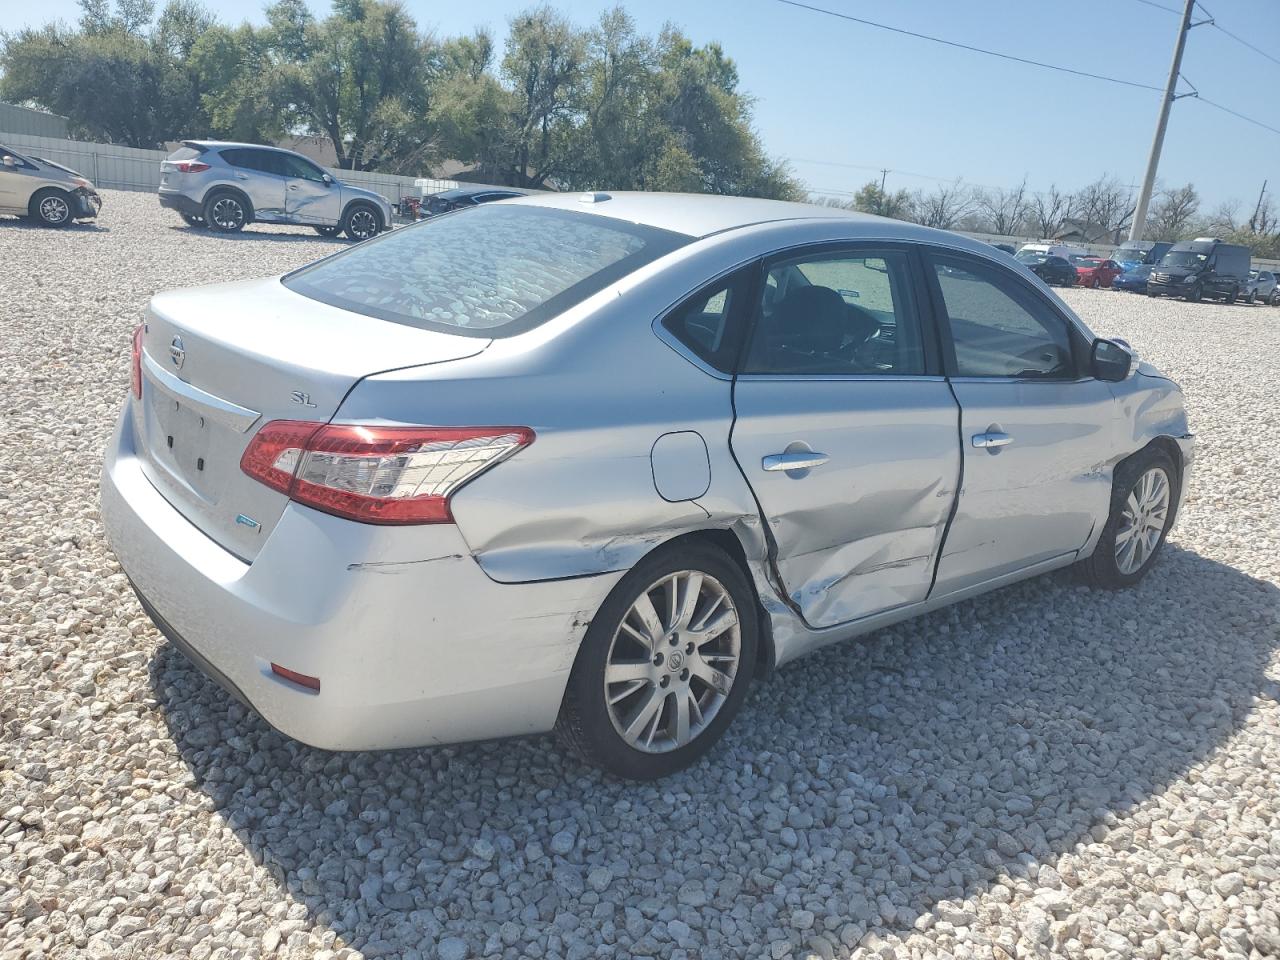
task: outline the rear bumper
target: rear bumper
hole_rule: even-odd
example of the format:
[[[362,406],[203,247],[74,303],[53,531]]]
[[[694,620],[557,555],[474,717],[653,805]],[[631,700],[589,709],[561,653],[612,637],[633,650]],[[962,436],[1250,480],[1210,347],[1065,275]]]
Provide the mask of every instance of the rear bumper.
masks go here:
[[[108,451],[101,482],[101,514],[109,542],[156,625],[204,671],[284,734],[316,747],[339,750],[409,747],[541,732],[553,726],[584,629],[618,576],[526,584],[497,584],[472,559],[456,526],[394,527],[362,525],[291,504],[251,565],[224,550],[178,513],[145,478],[137,458],[130,417],[122,416]],[[322,681],[318,694],[273,675],[272,662]]]
[[[174,210],[192,216],[202,216],[202,207],[200,203],[184,194],[176,192],[160,191],[158,194],[160,205],[165,208]]]

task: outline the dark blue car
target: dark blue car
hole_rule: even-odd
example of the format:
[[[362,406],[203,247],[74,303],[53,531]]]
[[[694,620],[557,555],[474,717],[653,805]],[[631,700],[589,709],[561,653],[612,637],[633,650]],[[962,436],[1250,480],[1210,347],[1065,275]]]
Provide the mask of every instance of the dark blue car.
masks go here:
[[[1145,293],[1147,289],[1147,281],[1154,265],[1148,264],[1136,264],[1130,267],[1125,272],[1114,278],[1112,285],[1115,289],[1139,293]]]

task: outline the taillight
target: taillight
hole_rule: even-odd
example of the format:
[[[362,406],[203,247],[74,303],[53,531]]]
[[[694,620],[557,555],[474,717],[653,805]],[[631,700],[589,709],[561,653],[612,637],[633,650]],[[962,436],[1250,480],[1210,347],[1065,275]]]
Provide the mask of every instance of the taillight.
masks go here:
[[[131,346],[131,384],[133,396],[140,399],[142,394],[142,346],[145,324],[139,324],[133,332]]]
[[[526,427],[397,427],[338,425],[288,420],[269,422],[261,428],[242,455],[241,468],[247,475],[289,496],[292,500],[325,512],[363,522],[378,524],[416,524],[453,522],[448,499],[458,488],[533,441],[535,433]]]
[[[182,161],[171,161],[178,171],[184,173],[197,173],[206,171],[210,169],[210,164],[196,160],[184,160]]]

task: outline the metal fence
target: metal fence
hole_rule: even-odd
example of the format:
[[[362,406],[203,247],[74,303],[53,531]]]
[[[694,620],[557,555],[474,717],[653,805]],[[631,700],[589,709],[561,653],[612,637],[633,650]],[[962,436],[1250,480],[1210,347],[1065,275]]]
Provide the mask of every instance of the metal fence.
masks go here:
[[[142,149],[99,143],[36,136],[0,130],[0,141],[18,152],[38,156],[78,171],[100,188],[150,192],[158,189],[160,172],[159,164],[168,155],[167,151]],[[342,181],[379,192],[395,204],[407,197],[416,197],[459,187],[460,182],[452,180],[429,179],[329,168],[331,174]],[[467,186],[489,186],[468,183]]]

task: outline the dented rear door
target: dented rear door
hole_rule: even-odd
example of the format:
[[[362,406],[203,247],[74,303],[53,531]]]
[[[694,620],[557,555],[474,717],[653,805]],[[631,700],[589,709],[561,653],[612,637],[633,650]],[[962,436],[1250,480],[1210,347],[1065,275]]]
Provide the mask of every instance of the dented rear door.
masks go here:
[[[767,265],[750,345],[734,387],[733,452],[755,494],[773,541],[773,562],[792,604],[812,628],[830,627],[926,599],[956,492],[959,473],[958,407],[945,379],[936,374],[916,305],[922,298],[907,252],[858,248],[809,252]]]

